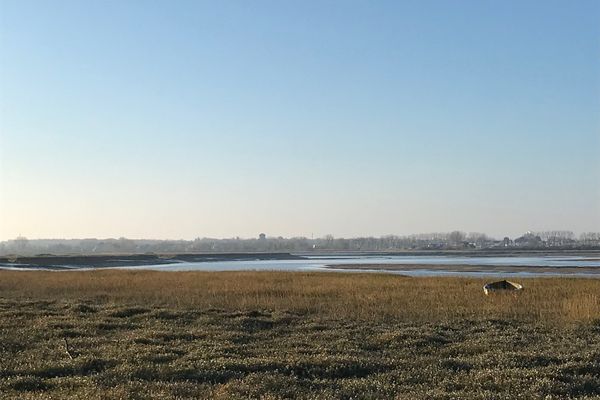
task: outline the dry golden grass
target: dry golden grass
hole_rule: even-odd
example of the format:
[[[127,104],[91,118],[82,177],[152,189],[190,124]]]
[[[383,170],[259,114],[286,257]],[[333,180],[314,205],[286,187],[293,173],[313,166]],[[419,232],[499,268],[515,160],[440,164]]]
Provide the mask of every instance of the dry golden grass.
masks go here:
[[[229,311],[258,310],[286,311],[332,318],[359,320],[398,320],[434,322],[459,318],[478,319],[511,319],[558,322],[590,321],[600,318],[600,280],[575,278],[551,278],[521,279],[526,289],[519,294],[483,295],[482,286],[487,280],[468,278],[414,278],[383,274],[303,273],[291,272],[167,272],[105,270],[90,272],[34,272],[0,271],[0,297],[12,300],[35,300],[84,301],[193,309],[217,309]]]

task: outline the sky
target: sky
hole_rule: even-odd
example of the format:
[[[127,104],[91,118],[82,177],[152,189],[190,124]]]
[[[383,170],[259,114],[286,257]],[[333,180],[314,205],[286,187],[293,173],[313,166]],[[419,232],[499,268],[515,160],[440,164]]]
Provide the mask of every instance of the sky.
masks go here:
[[[331,234],[344,237],[452,231],[483,232],[499,237],[546,230],[600,231],[600,2],[596,1],[247,1],[63,1],[0,0],[0,241],[22,235],[31,238],[67,238],[112,237],[182,239],[205,237],[306,236]]]

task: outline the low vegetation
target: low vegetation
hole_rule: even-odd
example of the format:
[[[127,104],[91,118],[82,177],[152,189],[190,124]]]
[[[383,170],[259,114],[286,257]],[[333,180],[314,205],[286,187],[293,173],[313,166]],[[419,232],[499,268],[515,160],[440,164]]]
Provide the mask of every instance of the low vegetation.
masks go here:
[[[339,399],[427,399],[600,398],[600,279],[525,279],[523,293],[483,296],[483,280],[456,278],[415,278],[378,274],[248,272],[217,273],[193,272],[104,271],[90,272],[28,272],[0,271],[0,398],[12,399],[71,398],[159,398],[273,399],[284,398]]]

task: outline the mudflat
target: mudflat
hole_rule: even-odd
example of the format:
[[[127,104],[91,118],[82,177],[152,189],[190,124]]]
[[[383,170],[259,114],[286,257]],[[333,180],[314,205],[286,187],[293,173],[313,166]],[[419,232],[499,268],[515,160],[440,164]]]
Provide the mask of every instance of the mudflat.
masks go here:
[[[430,264],[379,264],[366,263],[362,264],[342,264],[328,265],[327,268],[334,269],[348,270],[383,271],[414,271],[425,270],[436,271],[459,272],[467,273],[472,272],[516,273],[523,272],[540,274],[544,273],[553,274],[579,274],[598,275],[600,278],[600,268],[596,267],[538,266],[500,265],[456,265],[446,264],[442,265]]]
[[[169,254],[135,254],[87,255],[55,255],[19,256],[8,256],[0,257],[0,266],[12,267],[16,266],[28,269],[50,269],[59,270],[77,268],[129,267],[134,266],[155,265],[170,264],[180,262],[234,261],[257,260],[289,260],[302,259],[302,257],[283,252],[270,253],[261,252],[257,253],[203,253]]]

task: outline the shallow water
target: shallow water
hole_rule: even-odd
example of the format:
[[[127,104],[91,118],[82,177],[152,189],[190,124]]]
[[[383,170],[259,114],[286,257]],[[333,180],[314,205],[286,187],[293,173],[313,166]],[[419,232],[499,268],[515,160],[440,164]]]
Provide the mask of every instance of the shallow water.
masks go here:
[[[560,276],[564,275],[573,276],[600,276],[591,274],[587,270],[580,273],[560,273],[559,269],[555,272],[535,272],[535,267],[595,267],[600,268],[600,260],[577,256],[559,256],[497,257],[406,256],[321,256],[315,255],[303,260],[268,260],[234,261],[181,262],[170,264],[125,267],[129,269],[175,271],[243,271],[247,270],[308,271],[370,272],[381,272],[415,276]],[[443,271],[426,269],[389,271],[375,270],[332,269],[327,267],[342,264],[351,264],[446,265],[450,266],[461,265],[481,266],[483,271]],[[487,266],[527,266],[532,267],[532,272],[510,272],[484,271]]]
[[[564,276],[596,277],[600,278],[600,274],[589,273],[589,268],[598,268],[600,273],[600,259],[581,256],[522,256],[518,257],[500,256],[488,257],[466,256],[383,256],[329,255],[303,255],[306,259],[282,260],[245,260],[190,262],[178,262],[167,264],[118,267],[113,268],[136,270],[189,271],[334,271],[350,273],[355,272],[369,272],[390,273],[414,276]],[[368,264],[423,265],[423,269],[397,270],[393,271],[373,269],[335,269],[335,265]],[[426,269],[427,265],[443,265],[452,266],[459,265],[480,266],[482,271],[449,271]],[[485,271],[486,267],[519,266],[531,267],[531,271],[510,272],[493,270]],[[561,273],[560,267],[582,267],[581,273]],[[555,267],[556,271],[548,272],[536,271],[536,267]],[[22,269],[19,265],[5,266],[0,268],[17,270]],[[89,270],[92,268],[82,268],[62,266],[66,269]]]

